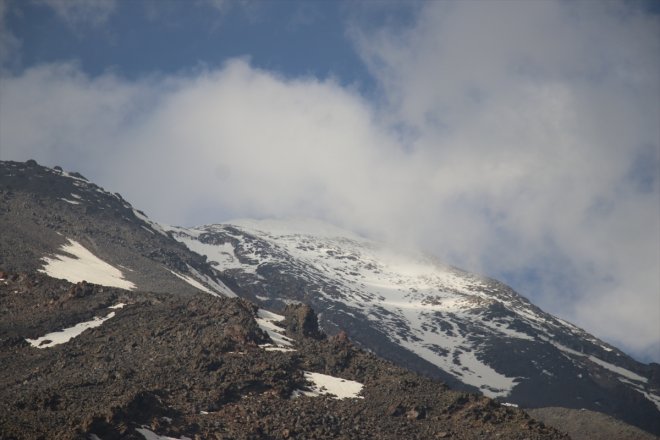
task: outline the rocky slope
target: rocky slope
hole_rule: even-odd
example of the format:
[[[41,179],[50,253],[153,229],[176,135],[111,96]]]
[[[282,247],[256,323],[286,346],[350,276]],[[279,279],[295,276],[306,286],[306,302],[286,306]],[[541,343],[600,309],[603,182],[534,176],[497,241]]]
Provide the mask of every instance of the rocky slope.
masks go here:
[[[544,312],[500,282],[445,266],[425,256],[405,254],[318,222],[300,221],[238,221],[231,224],[206,226],[192,229],[170,228],[172,234],[191,249],[206,256],[221,272],[224,281],[240,295],[267,307],[277,309],[292,301],[300,301],[322,311],[320,321],[324,330],[331,334],[344,330],[360,345],[391,361],[465,389],[477,390],[491,397],[528,408],[551,406],[590,409],[608,414],[660,435],[660,366],[642,364],[583,330]]]
[[[26,163],[0,162],[0,267],[7,271],[24,272],[44,271],[56,277],[78,281],[86,280],[119,287],[160,292],[196,293],[201,290],[218,294],[230,294],[230,290],[218,283],[216,271],[205,262],[204,257],[189,251],[186,247],[174,241],[156,224],[152,222],[141,212],[134,208],[119,195],[108,192],[76,173],[68,173],[57,167],[53,169],[41,166],[32,161]],[[110,271],[100,268],[104,263],[112,267]]]
[[[488,398],[448,390],[444,384],[413,374],[355,348],[344,334],[327,339],[316,328],[316,318],[307,306],[290,306],[285,318],[263,311],[245,300],[200,294],[185,296],[122,290],[85,283],[72,284],[46,276],[6,273],[0,278],[0,363],[4,369],[0,379],[0,437],[7,439],[88,439],[151,438],[258,439],[316,438],[321,439],[414,439],[453,438],[559,439],[568,437],[531,419],[521,410],[501,406]],[[77,323],[92,321],[94,316],[107,319],[67,340],[62,333],[72,336]]]
[[[569,434],[573,440],[613,439],[620,440],[657,440],[659,437],[601,413],[583,409],[578,410],[574,409],[549,407],[527,410],[527,413],[546,424]]]

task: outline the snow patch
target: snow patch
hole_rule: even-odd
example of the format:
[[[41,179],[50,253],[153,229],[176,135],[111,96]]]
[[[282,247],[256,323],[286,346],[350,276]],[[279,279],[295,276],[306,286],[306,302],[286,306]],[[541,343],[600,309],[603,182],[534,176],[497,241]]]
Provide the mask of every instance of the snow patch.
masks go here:
[[[631,386],[634,390],[644,395],[644,397],[653,403],[658,409],[660,412],[660,396],[650,393],[643,389],[640,385],[636,383],[623,378],[619,377],[619,381],[626,384]]]
[[[237,295],[223,283],[203,274],[199,272],[189,265],[188,264],[188,269],[194,277],[178,273],[168,269],[172,274],[196,288],[202,291],[210,294],[214,296],[220,296],[219,294],[229,297],[234,297]],[[213,291],[199,281],[198,280],[202,281],[213,288]]]
[[[186,275],[180,274],[174,271],[167,269],[175,276],[201,291],[208,293],[214,296],[219,296],[217,293],[212,291],[207,287],[202,284],[198,281],[193,278]]]
[[[580,357],[585,358],[598,365],[614,373],[632,380],[644,383],[648,383],[648,379],[629,370],[604,361],[592,355],[587,356],[585,354],[569,348],[558,343],[542,337],[540,339],[547,341],[560,350],[569,354]]]
[[[159,224],[150,220],[147,216],[136,209],[132,208],[134,215],[139,219],[146,223],[152,229],[162,235],[169,238],[167,233],[163,227]]]
[[[270,344],[264,344],[260,346],[263,347],[265,351],[270,351],[289,352],[293,352],[297,351],[296,349],[283,347],[277,346],[273,346]]]
[[[201,273],[192,267],[193,266],[188,265],[189,271],[198,279],[204,282],[208,285],[212,287],[216,292],[228,297],[236,297],[237,295],[228,287],[222,282],[211,277]]]
[[[61,246],[60,251],[67,254],[73,255],[73,257],[62,254],[51,257],[46,256],[41,259],[45,262],[45,265],[40,271],[52,277],[67,280],[74,283],[85,281],[92,283],[132,290],[136,288],[135,284],[125,279],[123,274],[120,270],[98,258],[79,243],[71,239],[67,239],[68,243]]]
[[[292,351],[293,339],[290,338],[284,335],[284,329],[283,329],[275,324],[284,320],[284,316],[273,313],[263,309],[259,309],[257,313],[256,321],[260,328],[267,333],[275,344],[274,348],[271,343],[262,345],[267,351]],[[284,348],[287,350],[277,350],[277,348]]]
[[[298,393],[304,395],[314,397],[324,395],[334,395],[337,399],[354,398],[364,398],[358,394],[362,391],[363,384],[355,381],[335,377],[319,373],[309,372],[303,372],[306,379],[312,383],[309,390],[299,390]]]
[[[635,381],[646,383],[648,382],[648,379],[633,372],[624,368],[611,364],[602,360],[592,355],[588,357],[588,359],[606,369],[619,375]]]
[[[106,321],[116,316],[114,311],[103,317],[96,317],[90,321],[79,323],[72,327],[67,328],[60,331],[49,333],[37,339],[25,339],[34,347],[42,349],[65,343],[81,334],[88,329],[98,327]],[[112,309],[120,309],[126,304],[120,303],[108,308]]]
[[[234,249],[231,243],[213,244],[203,243],[197,239],[204,232],[202,228],[189,230],[176,227],[168,227],[173,234],[174,238],[185,245],[188,249],[201,255],[205,255],[210,262],[216,263],[219,270],[236,269],[240,269],[249,273],[256,273],[256,267],[248,264],[242,264],[235,254]]]

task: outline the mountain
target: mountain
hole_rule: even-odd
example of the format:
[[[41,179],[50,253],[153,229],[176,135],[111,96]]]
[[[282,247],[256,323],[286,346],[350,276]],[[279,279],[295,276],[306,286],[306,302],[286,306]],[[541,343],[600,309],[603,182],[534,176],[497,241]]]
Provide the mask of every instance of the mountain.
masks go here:
[[[119,195],[104,190],[78,174],[28,163],[0,162],[0,357],[6,375],[0,385],[0,432],[6,438],[74,438],[91,434],[103,438],[124,438],[146,430],[177,436],[225,432],[225,438],[288,437],[347,438],[532,438],[559,438],[557,433],[533,422],[511,405],[594,409],[658,434],[658,365],[643,365],[583,331],[545,313],[499,282],[451,268],[423,255],[409,255],[319,222],[242,221],[196,228],[166,227],[153,222]],[[509,405],[505,408],[484,397],[449,391],[435,378],[466,391],[477,391]],[[336,401],[329,398],[305,399],[323,391],[323,386],[349,398]],[[299,303],[319,311],[320,329],[316,329],[316,317]],[[351,395],[360,384],[364,393],[355,398]]]
[[[504,407],[485,397],[448,390],[444,383],[412,373],[358,349],[343,332],[329,339],[319,330],[315,313],[306,305],[288,305],[280,316],[238,297],[216,277],[219,272],[118,196],[107,192],[78,175],[29,163],[0,162],[0,366],[0,439],[163,439],[210,438],[237,439],[344,438],[348,439],[453,438],[563,439],[568,437],[535,421],[519,409]]]
[[[225,224],[190,229],[170,228],[172,235],[192,250],[203,255],[220,271],[223,281],[238,294],[268,308],[279,309],[292,302],[303,302],[320,311],[320,326],[331,335],[343,329],[362,347],[398,364],[466,390],[477,390],[487,396],[526,408],[552,407],[583,408],[608,414],[654,433],[660,433],[660,365],[639,363],[619,350],[569,323],[544,312],[507,286],[495,280],[462,271],[442,264],[427,256],[396,252],[380,244],[318,222],[302,221],[264,221],[245,220]]]
[[[109,193],[77,173],[67,173],[57,166],[53,169],[37,165],[33,160],[25,163],[11,162],[0,162],[0,201],[0,267],[9,272],[42,272],[74,281],[86,281],[133,290],[164,292],[197,293],[201,290],[214,295],[232,295],[231,291],[218,281],[216,272],[202,257],[176,242],[158,225],[150,220],[140,211],[134,208],[118,194]]]

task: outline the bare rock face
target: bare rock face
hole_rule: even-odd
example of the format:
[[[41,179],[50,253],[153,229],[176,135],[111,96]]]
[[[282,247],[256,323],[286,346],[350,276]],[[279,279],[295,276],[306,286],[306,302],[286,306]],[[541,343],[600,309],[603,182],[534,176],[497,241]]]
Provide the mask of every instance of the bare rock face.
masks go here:
[[[285,319],[284,324],[288,333],[295,336],[317,339],[322,339],[325,337],[319,329],[317,316],[309,305],[305,304],[290,304],[285,307],[284,313]]]

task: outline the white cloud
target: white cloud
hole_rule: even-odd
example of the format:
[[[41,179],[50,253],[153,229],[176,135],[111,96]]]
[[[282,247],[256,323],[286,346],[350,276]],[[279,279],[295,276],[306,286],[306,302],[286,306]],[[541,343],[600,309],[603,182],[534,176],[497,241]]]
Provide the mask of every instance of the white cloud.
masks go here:
[[[621,8],[619,3],[488,2],[427,2],[413,27],[351,32],[381,87],[383,101],[372,102],[330,80],[289,79],[251,67],[245,60],[235,60],[218,69],[170,77],[153,77],[131,82],[110,74],[90,79],[70,64],[44,65],[3,79],[0,85],[0,140],[2,160],[35,158],[41,162],[80,171],[123,195],[160,221],[185,224],[212,222],[240,216],[318,216],[369,234],[423,246],[452,263],[494,275],[505,274],[539,304],[636,353],[660,358],[652,349],[660,333],[660,248],[660,214],[658,210],[658,25],[655,19]]]
[[[474,267],[482,267],[489,273],[519,273],[519,282],[537,302],[568,317],[605,337],[640,352],[660,336],[660,249],[660,223],[658,201],[658,109],[660,58],[658,20],[617,2],[562,3],[558,2],[428,2],[414,27],[400,31],[384,28],[366,34],[352,29],[362,54],[381,86],[386,104],[379,114],[415,134],[414,148],[433,165],[427,176],[438,221],[423,222],[436,247]],[[551,264],[541,283],[536,278],[525,281],[525,267],[532,269],[545,262]],[[643,179],[647,188],[639,188],[639,157],[650,161]]]

